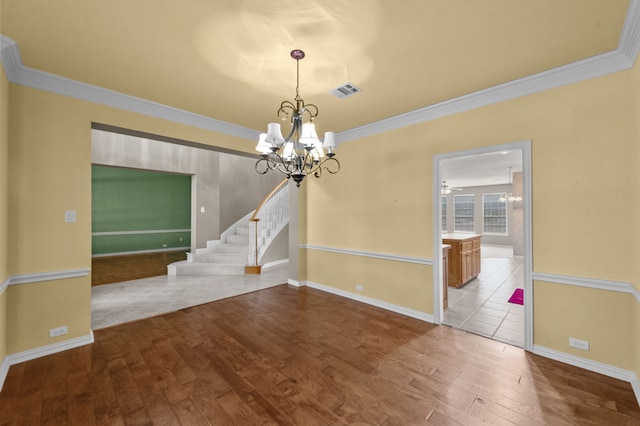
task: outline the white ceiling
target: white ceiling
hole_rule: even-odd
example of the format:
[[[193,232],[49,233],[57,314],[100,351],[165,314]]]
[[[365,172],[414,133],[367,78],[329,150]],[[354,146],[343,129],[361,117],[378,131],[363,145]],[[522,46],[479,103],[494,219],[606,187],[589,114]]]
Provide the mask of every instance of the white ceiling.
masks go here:
[[[509,172],[508,168],[512,167],[511,172],[522,172],[522,152],[519,148],[515,150],[500,151],[456,158],[442,160],[441,169],[443,179],[449,187],[463,187],[492,185],[509,183]]]

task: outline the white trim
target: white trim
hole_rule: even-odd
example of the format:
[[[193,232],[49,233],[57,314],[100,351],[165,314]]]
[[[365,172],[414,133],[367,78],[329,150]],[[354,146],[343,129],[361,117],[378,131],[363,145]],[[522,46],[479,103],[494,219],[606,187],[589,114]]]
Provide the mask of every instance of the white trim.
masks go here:
[[[618,51],[634,62],[640,50],[640,1],[636,0],[632,0],[629,4],[623,27],[618,45]]]
[[[0,34],[0,57],[9,81],[13,83],[116,108],[154,117],[168,120],[183,124],[253,141],[258,140],[259,132],[248,128],[179,109],[157,103],[70,79],[24,66],[16,42],[9,38]]]
[[[635,378],[630,381],[630,382],[638,403],[640,406],[640,379],[636,376]]]
[[[269,262],[266,263],[262,265],[262,270],[266,269],[280,265],[289,263],[289,259],[287,257],[286,259],[282,259]]]
[[[80,269],[60,271],[13,275],[9,280],[9,285],[27,284],[31,283],[64,279],[74,278],[86,276],[90,273],[91,269],[89,268],[84,268]]]
[[[531,175],[532,171],[531,162],[531,140],[523,141],[463,151],[435,155],[433,159],[432,194],[432,205],[433,253],[441,253],[442,247],[442,242],[440,238],[442,208],[440,200],[440,184],[442,180],[440,164],[443,160],[472,155],[480,155],[493,152],[507,150],[521,150],[522,154],[523,216],[523,239],[524,243],[523,270],[523,283],[526,294],[533,295],[532,272],[532,200]],[[433,283],[434,323],[441,324],[444,314],[440,284],[442,279],[441,262],[434,262],[432,281]],[[533,346],[533,297],[526,297],[524,303],[524,349],[530,351]]]
[[[636,397],[638,403],[640,406],[640,381],[635,372],[599,362],[580,357],[534,344],[533,353],[540,356],[548,358],[577,367],[630,383]]]
[[[287,281],[287,284],[297,287],[301,287],[304,286],[304,283],[301,283],[300,281],[289,278]]]
[[[121,231],[99,232],[94,232],[90,235],[95,236],[103,236],[126,235],[133,235],[148,234],[171,233],[187,232],[191,232],[191,229],[167,229],[163,230],[151,230],[129,231]]]
[[[433,323],[433,315],[386,302],[345,291],[332,287],[327,286],[309,281],[302,281],[299,286],[306,286],[329,293],[381,308],[390,311],[394,312],[426,322]]]
[[[6,357],[5,357],[0,364],[0,391],[1,391],[10,367],[10,365]]]
[[[127,255],[143,254],[152,253],[169,252],[185,250],[186,251],[191,250],[191,246],[181,246],[179,247],[169,247],[160,249],[144,250],[133,251],[119,252],[106,253],[98,254],[93,254],[91,258],[105,257]]]
[[[8,277],[0,286],[0,295],[7,289],[10,284],[11,281],[11,277]]]
[[[17,74],[19,69],[23,66],[19,50],[16,42],[8,37],[0,34],[0,63],[1,61],[9,82]]]
[[[336,138],[340,143],[438,118],[527,95],[628,69],[632,67],[640,48],[640,0],[631,0],[627,12],[620,39],[616,50],[462,96],[342,132],[337,134]],[[29,68],[23,65],[16,42],[9,38],[0,34],[0,59],[10,82],[154,117],[209,130],[253,141],[257,140],[259,132],[251,129],[160,104]]]
[[[325,251],[334,253],[351,255],[371,258],[375,258],[392,261],[395,261],[425,265],[433,265],[433,260],[431,259],[418,257],[404,256],[376,252],[362,251],[363,250],[346,249],[308,244],[301,244],[298,246],[302,249]]]
[[[630,283],[597,279],[588,278],[547,273],[534,272],[532,276],[534,280],[543,281],[552,283],[570,285],[588,288],[632,294],[637,301],[640,302],[640,292]]]
[[[606,53],[580,61],[479,91],[442,102],[339,133],[339,139],[340,143],[440,118],[466,111],[536,93],[631,68],[633,63],[625,56],[615,51]]]
[[[62,341],[55,343],[6,356],[0,365],[0,390],[1,390],[10,366],[45,356],[93,343],[94,339],[93,330],[87,335]]]

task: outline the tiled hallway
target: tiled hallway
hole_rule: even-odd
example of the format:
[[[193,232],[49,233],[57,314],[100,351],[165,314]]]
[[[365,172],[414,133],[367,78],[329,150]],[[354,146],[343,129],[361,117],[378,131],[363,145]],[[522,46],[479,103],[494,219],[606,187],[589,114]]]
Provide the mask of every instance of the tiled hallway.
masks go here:
[[[505,250],[482,246],[481,272],[478,277],[459,289],[448,287],[449,308],[445,311],[443,324],[520,347],[524,347],[524,306],[507,302],[516,288],[523,288],[523,279],[522,258],[513,256]]]
[[[221,275],[199,276],[194,275],[178,276],[160,276],[92,287],[91,303],[92,307],[92,330],[154,316],[205,303],[255,291],[286,283],[289,272],[287,263],[264,269],[261,275]]]

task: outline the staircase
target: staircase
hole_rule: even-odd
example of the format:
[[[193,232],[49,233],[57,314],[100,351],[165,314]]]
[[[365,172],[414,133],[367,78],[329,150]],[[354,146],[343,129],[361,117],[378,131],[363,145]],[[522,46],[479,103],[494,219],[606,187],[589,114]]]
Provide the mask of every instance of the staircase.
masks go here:
[[[196,253],[187,253],[187,260],[168,265],[168,275],[208,275],[231,274],[244,274],[246,265],[258,265],[262,257],[275,237],[288,223],[288,188],[285,180],[270,193],[255,211],[249,213],[221,234],[220,240],[207,241],[206,248],[196,249]]]

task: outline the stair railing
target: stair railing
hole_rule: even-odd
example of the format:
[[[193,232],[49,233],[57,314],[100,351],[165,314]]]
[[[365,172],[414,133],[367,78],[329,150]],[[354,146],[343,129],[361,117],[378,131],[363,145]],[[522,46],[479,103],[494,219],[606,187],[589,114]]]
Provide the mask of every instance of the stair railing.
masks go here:
[[[258,274],[262,271],[259,262],[268,244],[270,238],[273,238],[271,225],[277,220],[279,215],[288,215],[289,198],[288,179],[284,179],[281,183],[276,186],[261,202],[249,220],[249,244],[250,250],[249,263],[245,269],[245,273],[250,274]]]

